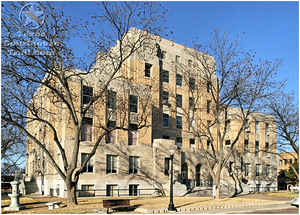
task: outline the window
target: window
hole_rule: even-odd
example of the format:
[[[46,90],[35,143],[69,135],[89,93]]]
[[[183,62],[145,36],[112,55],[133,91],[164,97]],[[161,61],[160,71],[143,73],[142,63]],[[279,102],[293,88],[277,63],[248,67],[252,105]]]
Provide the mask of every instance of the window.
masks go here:
[[[162,76],[161,79],[162,77],[162,82],[166,82],[169,83],[169,72],[165,70],[163,70],[162,72]]]
[[[269,146],[269,142],[266,142],[265,145],[265,151],[268,152],[269,152],[269,148],[270,150]]]
[[[129,108],[130,112],[133,112],[138,113],[138,97],[133,95],[130,95],[129,98]]]
[[[107,184],[106,187],[106,196],[111,196],[118,195],[118,185],[114,184]]]
[[[257,121],[255,121],[255,133],[258,134],[259,128],[259,122]]]
[[[245,153],[249,152],[249,141],[250,140],[246,139],[244,141],[244,151]]]
[[[148,63],[145,63],[145,77],[151,77],[151,72],[150,74],[151,70],[152,65]]]
[[[168,157],[165,158],[164,167],[164,173],[165,175],[169,175],[170,163],[170,158]]]
[[[178,63],[180,62],[180,56],[176,55],[175,58],[175,62]]]
[[[245,121],[245,131],[249,133],[250,133],[249,121],[247,118]]]
[[[162,50],[162,59],[166,58],[166,51]]]
[[[106,144],[110,143],[114,144],[116,139],[116,130],[113,130],[111,131],[106,134]],[[107,124],[108,129],[109,128],[113,128],[116,127],[116,121],[111,121],[109,120]]]
[[[82,104],[88,104],[90,102],[91,98],[93,95],[93,89],[94,88],[83,85],[82,88]]]
[[[117,102],[116,97],[116,92],[109,90],[108,93],[107,104],[108,108],[110,108],[114,110],[116,109],[116,100]]]
[[[193,78],[189,78],[189,83],[190,89],[194,90],[195,88],[195,79]]]
[[[182,95],[178,94],[176,94],[176,103],[177,107],[182,107]]]
[[[209,139],[207,139],[207,148],[208,150],[211,146],[211,140]]]
[[[192,65],[192,60],[188,60],[188,66],[191,67]]]
[[[129,174],[136,174],[138,173],[139,163],[139,157],[133,156],[129,156]]]
[[[93,172],[93,158],[91,158],[84,167],[83,170],[83,172]],[[89,154],[87,153],[81,153],[81,166],[87,158]]]
[[[232,143],[231,142],[230,140],[226,140],[225,143],[226,146],[228,146]]]
[[[176,74],[176,85],[178,86],[182,86],[182,75],[180,74]]]
[[[92,130],[93,120],[92,118],[88,118],[84,117],[83,119],[82,117],[82,122],[81,137],[81,141],[92,141]]]
[[[191,97],[189,97],[189,105],[190,109],[194,109],[194,104],[195,106],[193,98]]]
[[[195,139],[193,138],[189,140],[190,142],[190,148],[195,148]]]
[[[284,159],[284,165],[287,165],[287,159]]]
[[[137,196],[138,194],[138,184],[130,184],[129,187],[129,196]]]
[[[269,176],[270,172],[270,165],[266,165],[266,169],[265,170],[266,176]]]
[[[107,174],[112,173],[117,173],[117,156],[115,155],[106,155],[106,172]]]
[[[176,128],[181,129],[182,129],[182,116],[176,116]]]
[[[245,176],[249,176],[249,171],[250,163],[245,163],[244,170],[244,172]]]
[[[92,184],[88,185],[81,185],[81,191],[79,192],[79,196],[82,197],[90,197],[95,196],[94,187],[94,185],[90,185]]]
[[[256,164],[256,176],[260,176],[260,167],[261,165],[260,164]]]
[[[129,124],[128,139],[128,145],[136,145],[137,143],[137,132],[138,128],[136,124]]]
[[[289,163],[292,164],[292,159],[291,160],[290,158]]]
[[[283,160],[280,160],[280,166],[284,165],[283,164]]]
[[[169,127],[169,115],[165,113],[163,113],[163,127]]]
[[[176,137],[176,144],[180,149],[182,146],[182,137]]]
[[[257,156],[259,152],[259,141],[255,141],[255,155]]]
[[[162,103],[164,104],[168,104],[169,93],[167,91],[163,91],[162,94]]]
[[[229,175],[232,175],[233,171],[232,172],[233,167],[232,169],[233,163],[231,160],[229,163],[229,168],[228,172],[229,170]]]
[[[210,110],[211,106],[210,108],[211,104],[211,101],[207,100],[207,113],[210,113]]]
[[[266,125],[266,131],[265,129],[266,135],[267,138],[269,135],[269,124],[268,123],[264,124]]]
[[[170,139],[170,136],[166,135],[164,135],[163,134],[162,139]]]
[[[207,84],[207,92],[210,93],[211,91],[211,82],[208,81]]]

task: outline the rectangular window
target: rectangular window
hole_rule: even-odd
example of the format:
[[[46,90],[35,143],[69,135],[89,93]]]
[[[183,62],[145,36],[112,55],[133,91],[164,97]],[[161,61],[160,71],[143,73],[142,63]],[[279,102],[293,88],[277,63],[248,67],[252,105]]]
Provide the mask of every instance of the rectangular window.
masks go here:
[[[117,196],[118,194],[118,185],[114,184],[107,184],[106,187],[106,196]]]
[[[189,140],[190,142],[190,148],[195,148],[195,139],[193,138]]]
[[[256,164],[256,176],[260,176],[260,167],[261,165],[260,164]]]
[[[92,141],[92,130],[93,120],[92,118],[88,118],[84,117],[83,119],[82,117],[82,122],[81,137],[81,141]]]
[[[259,152],[259,141],[255,141],[255,155],[257,156]]]
[[[181,87],[182,85],[182,75],[180,74],[176,74],[176,85]]]
[[[182,107],[182,95],[178,94],[176,94],[176,103],[177,107]]]
[[[266,131],[266,137],[270,136],[269,135],[269,124],[267,123],[265,124],[266,128],[265,133]]]
[[[129,124],[128,139],[128,145],[136,145],[137,143],[137,134],[138,126],[135,124]]]
[[[189,105],[190,109],[194,109],[194,104],[195,106],[193,98],[191,97],[189,97]]]
[[[176,144],[180,149],[182,146],[182,137],[176,137]]]
[[[210,149],[211,145],[211,140],[209,139],[207,139],[207,149]]]
[[[129,111],[132,112],[138,113],[138,97],[133,95],[130,95],[129,98]]]
[[[257,121],[255,121],[255,130],[256,136],[258,134],[259,128],[259,122]]]
[[[169,114],[163,113],[163,127],[169,127]]]
[[[188,66],[191,67],[192,65],[192,60],[188,60]]]
[[[265,169],[266,176],[269,176],[270,174],[270,165],[266,165],[266,171]]]
[[[280,160],[280,166],[284,165],[283,164],[283,160]]]
[[[250,163],[245,163],[244,169],[245,173],[244,171],[245,176],[249,176],[249,173]]]
[[[175,62],[178,63],[180,62],[180,56],[176,55],[175,58]]]
[[[115,110],[116,108],[116,104],[117,100],[116,96],[116,92],[110,90],[108,91],[107,104],[108,108]]]
[[[115,155],[106,155],[106,174],[113,173],[117,173],[117,156]]]
[[[207,100],[207,113],[210,113],[211,105],[211,101]]]
[[[211,91],[211,82],[208,81],[207,84],[207,92],[210,93]]]
[[[182,129],[182,116],[176,116],[176,128],[181,129]]]
[[[268,152],[269,152],[270,149],[269,144],[267,141],[265,144],[265,151]]]
[[[79,196],[82,197],[90,197],[95,196],[94,187],[94,185],[81,185],[81,191],[79,192]]]
[[[136,174],[138,173],[139,165],[139,157],[133,156],[129,156],[129,174]]]
[[[90,102],[91,98],[93,95],[93,89],[94,88],[83,85],[82,88],[82,104],[88,104]]]
[[[245,153],[249,152],[249,141],[250,140],[246,139],[244,141],[244,151]]]
[[[169,93],[167,91],[163,91],[162,94],[162,103],[167,105],[168,103]]]
[[[231,142],[230,140],[226,140],[225,143],[226,146],[230,146]]]
[[[165,70],[163,70],[162,72],[162,76],[161,79],[162,77],[162,82],[170,83],[169,82],[169,72]]]
[[[287,159],[284,159],[284,165],[287,165]]]
[[[93,172],[93,158],[91,158],[84,167],[83,170],[83,172]],[[83,163],[87,158],[89,154],[87,153],[81,153],[81,166]]]
[[[130,184],[129,187],[129,196],[137,196],[138,194],[138,184]]]
[[[151,77],[151,69],[152,65],[148,63],[145,63],[145,77]]]
[[[195,88],[195,79],[193,78],[189,78],[189,83],[190,89],[194,90]]]
[[[106,135],[106,144],[112,143],[113,144],[115,143],[116,139],[116,130],[113,130],[109,132]],[[111,129],[112,128],[116,127],[116,121],[111,121],[110,119],[107,124],[107,127]]]
[[[165,158],[164,167],[164,173],[165,175],[169,175],[170,165],[170,158],[168,157]]]

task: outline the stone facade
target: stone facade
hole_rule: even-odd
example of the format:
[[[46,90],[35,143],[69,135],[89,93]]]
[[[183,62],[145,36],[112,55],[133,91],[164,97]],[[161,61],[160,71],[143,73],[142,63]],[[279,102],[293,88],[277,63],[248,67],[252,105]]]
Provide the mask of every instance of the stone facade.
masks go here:
[[[85,153],[89,153],[97,137],[101,134],[100,123],[115,122],[117,126],[134,124],[139,118],[147,97],[139,95],[142,92],[151,94],[151,107],[146,110],[147,117],[146,121],[148,125],[131,135],[128,130],[116,130],[111,142],[103,139],[93,158],[80,178],[78,185],[78,190],[84,190],[80,195],[129,195],[158,194],[153,188],[163,189],[168,195],[169,183],[169,148],[177,145],[178,149],[174,156],[174,189],[175,195],[183,195],[189,193],[197,195],[203,195],[211,193],[212,179],[208,172],[203,155],[203,150],[209,149],[202,142],[189,131],[189,126],[182,110],[188,109],[190,104],[190,94],[188,82],[178,66],[181,61],[188,66],[191,60],[188,54],[189,49],[184,46],[162,38],[159,43],[163,55],[160,60],[155,54],[143,60],[138,55],[133,55],[126,61],[121,73],[135,84],[135,89],[123,90],[119,81],[113,81],[109,87],[110,90],[116,92],[116,107],[125,107],[113,111],[107,105],[107,99],[100,100],[94,104],[91,111],[84,116],[92,119],[91,139],[87,141],[82,141],[78,161],[79,165]],[[226,194],[232,193],[235,179],[233,173],[242,183],[243,191],[248,192],[254,189],[262,191],[271,187],[276,187],[277,157],[264,151],[267,147],[272,152],[276,152],[276,137],[274,133],[267,134],[266,126],[275,127],[272,117],[258,113],[250,115],[249,126],[240,136],[235,152],[230,160],[234,164],[222,171],[222,192]],[[39,192],[49,195],[56,195],[65,196],[65,184],[50,164],[43,152],[28,139],[26,168],[27,180],[34,182]],[[43,106],[46,111],[41,111],[58,129],[58,135],[67,154],[70,155],[72,149],[73,131],[69,115],[63,105],[54,104],[50,94],[41,88],[36,93],[35,102]],[[74,80],[69,84],[73,91],[76,108],[80,109],[82,102],[83,86],[89,86],[95,94],[99,88],[102,76],[91,76],[82,81]],[[38,138],[43,141],[55,160],[60,160],[60,155],[52,142],[53,136],[50,130],[39,124],[30,123],[29,127]],[[200,108],[196,113],[197,117],[206,121],[211,120],[206,109],[207,103],[211,98],[204,84],[197,104]],[[128,111],[131,95],[136,95],[138,100],[136,113]],[[231,129],[228,135],[228,139],[234,136],[235,130],[240,124],[239,120],[232,118],[231,123]],[[182,76],[182,84],[177,83],[178,74]],[[180,97],[182,109],[178,107],[178,97]],[[97,62],[94,68],[101,68],[101,64]],[[181,116],[181,128],[177,127]],[[248,140],[248,146],[245,150],[245,140]],[[195,83],[200,82],[195,75]],[[129,145],[129,141],[135,141],[133,145]],[[169,92],[166,100],[165,92]],[[217,84],[217,78],[212,84]],[[56,113],[51,116],[49,112]],[[244,164],[248,165],[246,170]],[[126,97],[123,92],[127,92]]]

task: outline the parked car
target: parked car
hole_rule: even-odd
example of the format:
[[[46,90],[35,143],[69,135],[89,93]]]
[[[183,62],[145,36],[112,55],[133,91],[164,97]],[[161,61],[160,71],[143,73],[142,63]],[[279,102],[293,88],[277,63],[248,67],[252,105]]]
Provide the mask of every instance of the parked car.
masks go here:
[[[291,204],[292,206],[296,206],[298,209],[299,205],[299,197],[292,199]]]

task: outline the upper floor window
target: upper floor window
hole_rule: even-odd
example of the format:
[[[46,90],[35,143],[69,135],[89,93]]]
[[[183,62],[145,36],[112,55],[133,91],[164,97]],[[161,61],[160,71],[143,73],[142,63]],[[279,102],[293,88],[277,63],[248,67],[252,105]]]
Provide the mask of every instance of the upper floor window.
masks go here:
[[[106,155],[106,171],[107,175],[109,173],[117,173],[117,156],[115,155]]]
[[[87,163],[83,168],[83,172],[93,172],[93,158],[90,158],[90,159]],[[89,154],[87,153],[81,153],[81,166],[87,158]]]
[[[280,160],[280,166],[284,165],[283,164],[283,160]]]
[[[116,130],[111,130],[113,131],[109,131],[106,135],[106,142],[107,144],[110,143],[114,144],[116,140]],[[112,128],[116,127],[116,121],[108,121],[107,126],[108,128]]]
[[[191,139],[190,140],[190,148],[195,148],[195,139],[193,138]]]
[[[182,116],[176,116],[176,128],[181,129],[182,129]]]
[[[108,108],[115,109],[116,109],[116,92],[109,90],[108,93],[107,104]]]
[[[266,142],[265,145],[265,151],[268,152],[269,152],[270,149],[269,142]]]
[[[163,113],[163,127],[169,127],[169,114],[165,113]]]
[[[189,97],[189,105],[190,109],[193,109],[195,104],[194,105],[194,101],[192,97]]]
[[[90,102],[91,98],[93,95],[93,89],[94,88],[83,85],[82,88],[82,104],[88,104]]]
[[[180,74],[176,74],[176,85],[178,86],[182,86],[182,75]]]
[[[176,94],[176,103],[177,107],[182,107],[182,95],[178,94]]]
[[[261,165],[260,164],[256,164],[256,169],[255,173],[256,171],[256,176],[260,176],[260,167]]]
[[[162,82],[166,82],[169,83],[169,72],[165,70],[163,70],[162,73],[162,78],[161,76]]]
[[[287,159],[284,159],[284,165],[287,165]]]
[[[270,164],[266,165],[266,169],[265,170],[266,176],[269,176],[270,174],[270,165],[268,165]]]
[[[192,60],[188,60],[188,66],[191,67],[192,65]]]
[[[129,124],[128,139],[128,145],[136,145],[137,143],[137,136],[138,126],[135,124]]]
[[[210,93],[211,91],[211,82],[209,80],[207,83],[207,92]]]
[[[139,157],[133,156],[129,156],[129,174],[136,174],[138,173],[139,163]]]
[[[255,133],[258,134],[259,128],[259,122],[257,121],[255,121]]]
[[[228,146],[232,143],[231,142],[230,140],[226,140],[225,143],[226,146]]]
[[[182,137],[176,137],[176,144],[180,149],[182,146]]]
[[[193,78],[189,78],[189,83],[190,89],[194,90],[195,88],[195,79]]]
[[[81,141],[92,141],[92,131],[93,119],[91,118],[84,117],[83,119],[82,117],[82,122],[81,137]]]
[[[175,62],[178,63],[180,62],[180,56],[176,55],[175,58]]]
[[[266,137],[268,137],[270,132],[269,129],[269,125],[270,124],[266,123],[266,128],[265,133],[266,131]]]
[[[259,141],[255,141],[255,155],[257,156],[259,152]]]
[[[145,63],[145,77],[151,77],[151,69],[152,65],[148,63]]]
[[[244,172],[245,176],[248,176],[249,175],[249,171],[250,163],[245,163],[244,168]]]
[[[133,95],[130,95],[129,98],[129,110],[130,112],[134,112],[137,113],[138,111],[138,97]]]
[[[250,140],[246,139],[244,141],[244,152],[249,152],[249,141]]]
[[[207,100],[207,113],[210,113],[211,109],[211,101]]]
[[[169,94],[167,91],[163,91],[162,94],[162,103],[164,104],[168,104]]]

